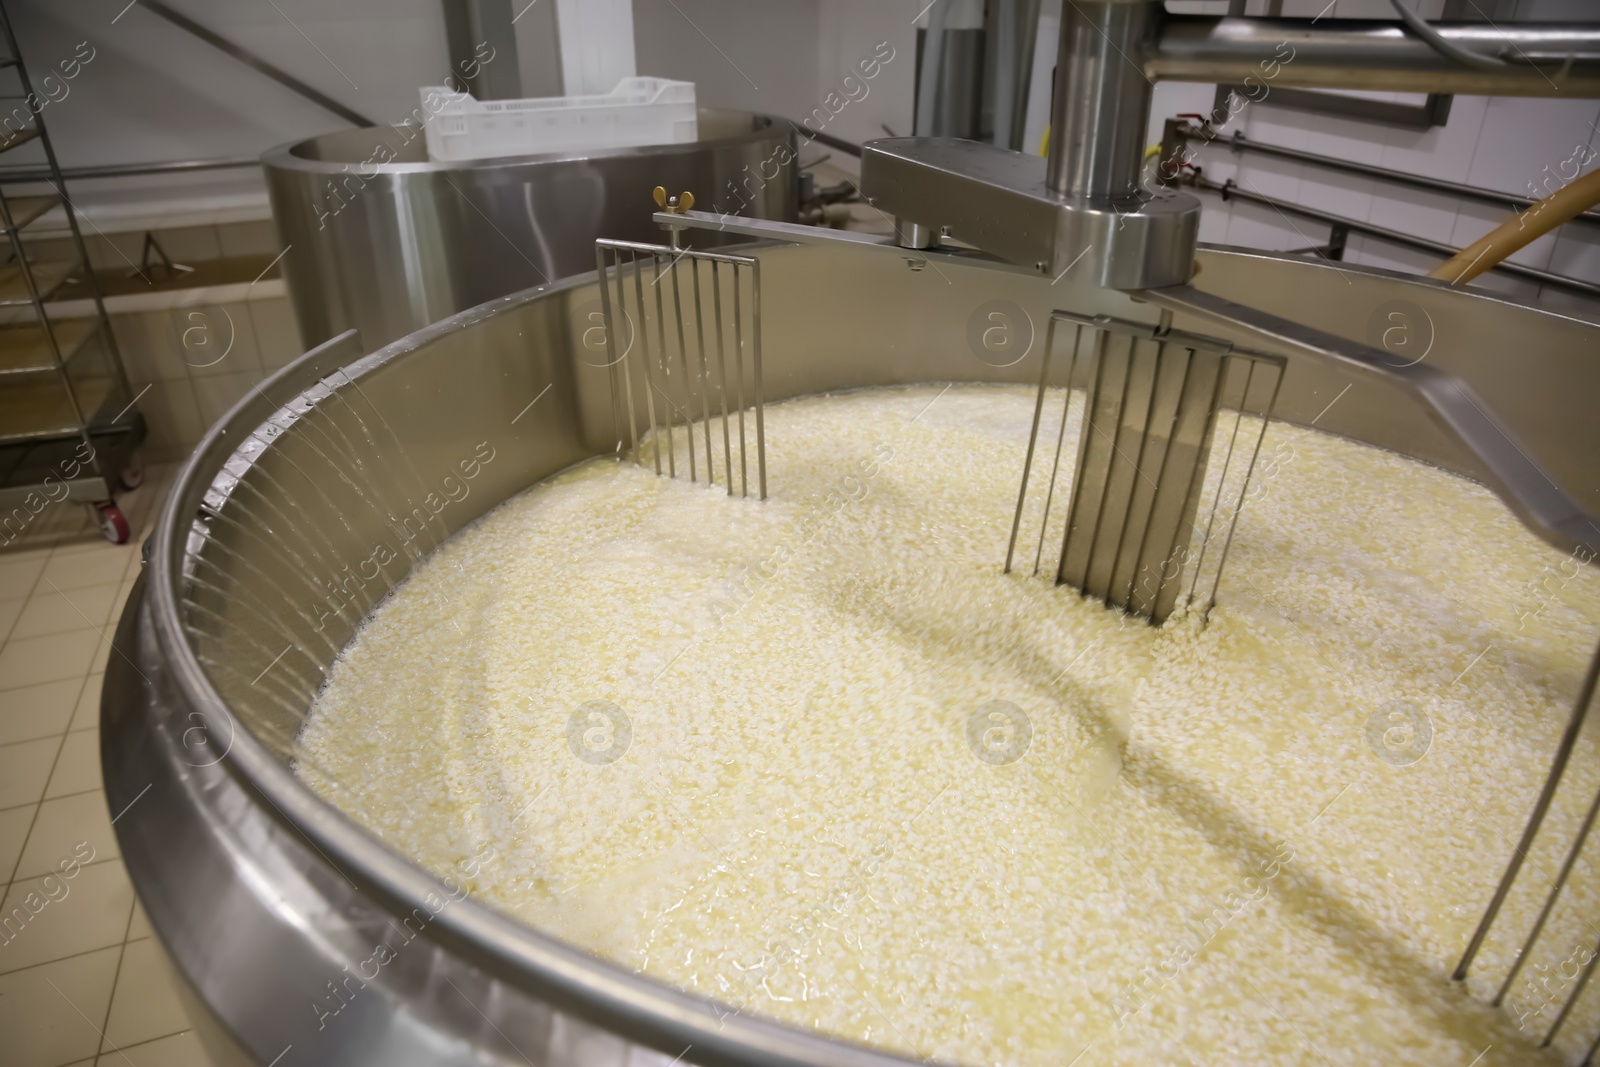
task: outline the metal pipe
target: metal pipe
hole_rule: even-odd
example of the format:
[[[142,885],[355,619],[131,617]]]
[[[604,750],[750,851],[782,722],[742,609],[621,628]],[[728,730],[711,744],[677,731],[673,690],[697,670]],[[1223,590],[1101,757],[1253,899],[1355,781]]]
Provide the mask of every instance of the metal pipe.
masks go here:
[[[1138,189],[1144,139],[1153,84],[1138,65],[1156,7],[1145,0],[1075,0],[1063,6],[1046,178],[1047,189],[1059,195],[1078,197],[1122,197]]]
[[[119,164],[66,168],[60,171],[64,179],[86,179],[176,173],[205,170],[261,166],[261,158],[252,156],[228,159],[174,161],[153,163]],[[36,167],[0,168],[0,181],[9,182],[42,181],[50,180],[53,176],[48,168]]]
[[[1341,226],[1350,231],[1449,259],[1459,250],[1448,245],[1299,205],[1274,199],[1241,189],[1230,181],[1219,184],[1200,177],[1194,183],[1195,188],[1221,194],[1224,200],[1235,199],[1271,207],[1281,212],[1292,214],[1331,226]],[[1544,285],[1600,299],[1600,285],[1534,268],[1502,262],[1494,267],[1494,271]]]
[[[1327,88],[1536,97],[1600,97],[1600,23],[1551,22],[1498,24],[1458,22],[1433,24],[1448,41],[1472,51],[1505,59],[1505,65],[1495,70],[1476,69],[1452,62],[1393,20],[1330,20],[1169,15],[1162,19],[1158,33],[1144,57],[1143,73],[1153,79],[1230,84],[1259,83],[1268,94],[1273,87]]]
[[[1234,151],[1246,151],[1343,172],[1359,176],[1430,191],[1446,195],[1519,210],[1529,208],[1535,201],[1528,198],[1435,178],[1403,172],[1265,143],[1248,139],[1240,131],[1225,139],[1209,138],[1198,127],[1179,125],[1174,131],[1186,140],[1202,140],[1206,143],[1226,146]],[[1575,216],[1574,220],[1600,224],[1600,212],[1587,211]]]

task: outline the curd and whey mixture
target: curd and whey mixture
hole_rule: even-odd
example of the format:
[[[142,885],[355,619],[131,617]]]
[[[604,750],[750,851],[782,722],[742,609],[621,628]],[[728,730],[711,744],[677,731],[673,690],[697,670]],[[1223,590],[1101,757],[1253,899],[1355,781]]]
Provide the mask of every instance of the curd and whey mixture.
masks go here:
[[[384,840],[443,876],[473,869],[472,891],[530,924],[619,963],[727,1005],[912,1056],[963,1064],[1486,1064],[1562,1061],[1535,1049],[1600,928],[1600,876],[1580,861],[1532,966],[1506,1011],[1487,1006],[1600,777],[1600,759],[1588,736],[1468,990],[1447,980],[1503,869],[1542,782],[1600,626],[1600,575],[1537,540],[1483,487],[1379,450],[1283,424],[1270,426],[1208,625],[1177,615],[1159,630],[1032,576],[1033,541],[1020,574],[1001,573],[1034,400],[1031,388],[930,386],[819,396],[767,407],[770,500],[762,503],[606,459],[575,467],[506,502],[445,544],[384,602],[337,662],[300,739],[297,773]],[[1590,987],[1564,1031],[1568,1053],[1593,1036],[1600,996]]]

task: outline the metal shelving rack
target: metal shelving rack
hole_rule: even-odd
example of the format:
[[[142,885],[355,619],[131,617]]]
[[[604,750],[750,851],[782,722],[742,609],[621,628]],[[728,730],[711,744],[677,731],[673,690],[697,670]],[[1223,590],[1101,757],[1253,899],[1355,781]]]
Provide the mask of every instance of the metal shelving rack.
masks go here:
[[[143,477],[133,455],[146,432],[126,375],[87,251],[43,117],[42,98],[35,95],[8,14],[0,2],[0,99],[15,104],[11,115],[29,115],[22,129],[0,128],[0,154],[36,142],[43,148],[49,194],[14,195],[18,182],[0,178],[0,220],[10,245],[10,260],[0,264],[0,547],[17,539],[47,507],[68,502],[95,506],[104,536],[119,544],[129,539],[129,524],[113,498],[118,487],[133,489]],[[65,215],[75,260],[30,262],[25,242],[29,226],[58,206]],[[82,280],[94,304],[93,317],[50,317],[51,306],[68,280]],[[4,87],[13,77],[20,87],[15,96]]]

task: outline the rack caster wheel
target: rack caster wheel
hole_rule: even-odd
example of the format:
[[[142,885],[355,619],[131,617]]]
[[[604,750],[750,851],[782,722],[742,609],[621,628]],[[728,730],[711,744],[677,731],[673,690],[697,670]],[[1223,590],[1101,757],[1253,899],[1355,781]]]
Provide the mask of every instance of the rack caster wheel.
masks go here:
[[[131,538],[131,527],[124,513],[115,502],[103,502],[95,505],[101,531],[106,540],[114,544],[126,544]]]
[[[137,490],[145,481],[145,469],[143,461],[139,459],[135,459],[119,474],[118,479],[122,487],[129,491]]]

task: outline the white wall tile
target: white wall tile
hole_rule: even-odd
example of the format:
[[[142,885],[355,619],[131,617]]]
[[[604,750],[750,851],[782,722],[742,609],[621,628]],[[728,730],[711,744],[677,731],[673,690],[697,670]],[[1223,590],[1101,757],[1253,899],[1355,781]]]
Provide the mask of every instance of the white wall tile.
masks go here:
[[[1556,245],[1556,236],[1553,232],[1542,237],[1507,257],[1506,262],[1518,264],[1543,270],[1548,269]]]
[[[1586,279],[1600,281],[1600,226],[1579,224],[1565,226],[1557,233],[1548,269],[1556,273]]]
[[[1313,232],[1303,220],[1291,221],[1268,206],[1236,202],[1234,206],[1226,243],[1278,251],[1321,244],[1326,240],[1325,228],[1317,227],[1318,232]]]
[[[1333,115],[1301,111],[1301,115],[1310,132],[1305,149],[1318,154],[1373,165],[1379,164],[1387,145],[1389,129],[1386,125]]]
[[[1375,199],[1374,191],[1377,182],[1334,173],[1308,166],[1304,171],[1300,185],[1295,195],[1295,201],[1306,206],[1360,221],[1367,221]]]
[[[1224,182],[1236,178],[1243,156],[1229,150],[1224,143],[1214,142],[1202,145],[1196,141],[1196,165],[1200,167],[1208,179],[1218,182]]]
[[[1201,194],[1200,198],[1202,205],[1198,240],[1207,243],[1220,243],[1226,241],[1231,215],[1231,205],[1222,201],[1217,196]]]
[[[1258,195],[1294,202],[1299,190],[1304,167],[1300,164],[1282,160],[1246,155],[1240,164],[1235,179],[1242,188]]]
[[[1486,97],[1454,96],[1446,125],[1425,130],[1391,129],[1379,161],[1386,168],[1464,183],[1487,111],[1488,101]]]
[[[1246,105],[1236,120],[1245,137],[1284,147],[1302,150],[1312,150],[1313,130],[1306,120],[1307,113],[1296,109],[1280,107],[1273,103],[1269,84],[1268,94],[1261,102]]]
[[[1600,102],[1589,100],[1498,98],[1489,99],[1483,126],[1465,181],[1470,184],[1526,196],[1530,181],[1537,186],[1547,175],[1546,168],[1555,173],[1573,154],[1575,146],[1591,144],[1595,124],[1600,115]]]
[[[1390,185],[1384,195],[1373,199],[1367,221],[1404,233],[1449,244],[1455,232],[1458,212],[1455,202],[1426,192]]]

